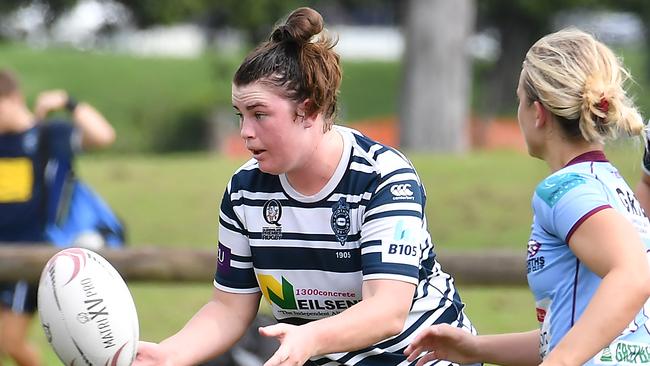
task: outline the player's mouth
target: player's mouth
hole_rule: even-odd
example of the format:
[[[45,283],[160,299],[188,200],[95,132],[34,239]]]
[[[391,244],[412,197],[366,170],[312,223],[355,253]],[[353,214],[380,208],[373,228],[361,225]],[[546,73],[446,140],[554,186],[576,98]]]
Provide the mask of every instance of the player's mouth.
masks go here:
[[[253,149],[249,148],[248,150],[250,151],[254,158],[257,158],[267,150],[259,149]]]

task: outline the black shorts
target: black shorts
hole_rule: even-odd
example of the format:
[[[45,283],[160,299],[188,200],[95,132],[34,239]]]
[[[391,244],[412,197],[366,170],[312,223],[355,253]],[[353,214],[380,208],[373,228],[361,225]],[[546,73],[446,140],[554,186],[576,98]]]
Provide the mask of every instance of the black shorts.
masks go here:
[[[20,313],[33,314],[37,308],[37,292],[38,286],[34,284],[30,284],[25,281],[20,281],[13,283],[8,283],[4,282],[0,283],[0,304],[15,313]]]

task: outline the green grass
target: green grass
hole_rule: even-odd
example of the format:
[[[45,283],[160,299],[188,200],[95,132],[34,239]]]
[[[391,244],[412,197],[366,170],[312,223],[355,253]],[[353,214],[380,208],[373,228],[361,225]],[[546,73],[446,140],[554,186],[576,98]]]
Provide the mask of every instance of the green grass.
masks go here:
[[[479,332],[483,334],[490,334],[527,331],[535,329],[539,325],[536,315],[534,298],[526,287],[464,287],[460,285],[459,289],[462,299],[466,306],[466,312]]]
[[[127,220],[131,246],[179,246],[214,249],[216,245],[217,222],[219,202],[229,178],[242,161],[209,154],[179,154],[166,156],[83,156],[78,167],[79,174],[107,199],[118,213]],[[507,248],[524,252],[529,233],[531,219],[530,198],[535,186],[549,172],[544,164],[520,152],[506,151],[491,151],[456,156],[440,155],[411,155],[428,192],[427,212],[430,230],[438,248],[449,250],[484,250]],[[130,283],[140,318],[142,339],[158,341],[178,330],[210,296],[212,288],[211,277],[200,284],[158,284]],[[488,288],[466,287],[461,284],[460,291],[469,315],[481,333],[487,333],[530,330],[536,326],[533,298],[527,289],[502,287]],[[638,182],[640,147],[614,147],[608,150],[608,155],[632,185]],[[47,365],[57,364],[56,358],[46,343],[39,326],[35,322],[31,333],[48,359]]]
[[[177,245],[207,248],[214,246],[220,198],[231,174],[243,160],[234,160],[207,154],[178,154],[171,156],[159,157],[155,156],[122,158],[105,156],[85,159],[80,164],[80,173],[99,191],[106,197],[129,225],[130,240],[136,244]],[[529,201],[535,184],[546,175],[546,166],[518,152],[501,151],[460,156],[433,156],[415,155],[411,156],[426,187],[428,195],[427,212],[430,229],[439,247],[462,250],[496,248],[523,248],[526,241],[531,217]],[[500,167],[509,167],[500,175]],[[514,177],[511,169],[518,171]]]

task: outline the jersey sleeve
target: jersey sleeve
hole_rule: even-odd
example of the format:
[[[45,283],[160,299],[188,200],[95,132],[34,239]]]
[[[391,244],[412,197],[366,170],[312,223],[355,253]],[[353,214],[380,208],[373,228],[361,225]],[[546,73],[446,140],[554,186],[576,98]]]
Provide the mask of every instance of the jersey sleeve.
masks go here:
[[[232,180],[224,194],[220,207],[217,269],[215,274],[214,283],[215,287],[224,291],[232,293],[254,293],[260,291],[254,272],[250,247],[245,222],[236,211],[242,205],[241,196],[236,192],[231,192]]]
[[[392,279],[417,284],[420,264],[425,237],[423,226],[424,193],[413,168],[402,168],[382,177],[367,207],[362,219],[361,236],[362,269],[364,280],[377,279]]]
[[[600,182],[592,177],[574,173],[565,173],[551,176],[543,181],[536,189],[533,200],[533,210],[539,222],[543,229],[568,243],[571,236],[580,225],[593,214],[603,209],[612,207],[609,202]]]

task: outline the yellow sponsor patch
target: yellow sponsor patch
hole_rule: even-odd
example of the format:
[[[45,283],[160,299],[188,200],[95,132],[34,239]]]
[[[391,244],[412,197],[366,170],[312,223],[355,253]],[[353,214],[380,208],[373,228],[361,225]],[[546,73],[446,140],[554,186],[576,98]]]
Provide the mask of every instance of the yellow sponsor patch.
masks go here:
[[[31,199],[33,186],[34,182],[32,161],[27,158],[0,158],[0,203],[12,203],[25,202]]]

